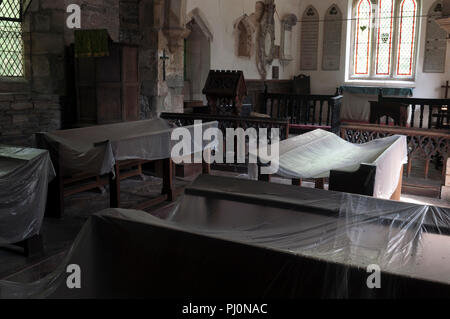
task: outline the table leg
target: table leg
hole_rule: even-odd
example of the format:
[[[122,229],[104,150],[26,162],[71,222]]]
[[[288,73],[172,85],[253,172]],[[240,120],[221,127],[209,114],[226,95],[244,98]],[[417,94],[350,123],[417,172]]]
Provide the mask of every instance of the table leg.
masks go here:
[[[48,148],[50,155],[55,171],[56,175],[54,179],[50,182],[48,186],[48,190],[45,216],[51,218],[61,218],[64,211],[64,184],[62,168],[59,155],[59,148],[58,144],[54,144],[49,146]]]
[[[118,164],[117,163],[114,167],[115,177],[112,171],[109,175],[110,196],[110,207],[113,208],[119,208],[120,206],[120,168]]]
[[[400,175],[398,184],[397,188],[393,194],[391,198],[391,200],[393,200],[400,201],[401,199],[402,190],[403,176],[403,166],[402,164],[400,171]]]
[[[203,174],[208,175],[212,174],[211,173],[211,167],[210,163],[211,155],[211,151],[212,150],[208,149],[206,150],[205,150],[202,166],[202,168]]]
[[[322,189],[322,191],[325,187],[325,180],[322,178],[318,178],[320,179],[316,179],[315,182],[315,188],[318,189]]]
[[[261,181],[266,182],[270,182],[270,175],[266,174],[261,174],[261,168],[262,168],[259,164],[258,167],[258,180]]]
[[[163,195],[167,195],[167,197],[169,201],[173,201],[175,198],[174,188],[173,183],[173,163],[171,158],[169,158],[163,160],[163,184],[162,193]]]

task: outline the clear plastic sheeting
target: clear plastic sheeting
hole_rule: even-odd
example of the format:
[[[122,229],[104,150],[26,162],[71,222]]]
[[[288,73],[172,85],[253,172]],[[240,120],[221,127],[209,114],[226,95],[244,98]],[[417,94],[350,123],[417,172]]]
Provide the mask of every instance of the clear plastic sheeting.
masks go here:
[[[171,140],[171,136],[174,129],[166,120],[156,119],[96,126],[58,131],[44,134],[46,145],[54,150],[58,154],[64,174],[68,175],[82,172],[103,175],[112,171],[116,161],[129,160],[157,160],[171,157],[172,148],[178,141]],[[198,143],[194,138],[195,131],[218,127],[217,121],[198,125],[186,126],[192,137],[191,148],[192,154],[197,150],[203,150],[209,143],[201,138]]]
[[[273,165],[278,165],[279,169],[276,174],[288,178],[325,178],[330,176],[330,171],[335,170],[347,172],[354,172],[358,170],[361,164],[366,164],[376,166],[376,174],[374,192],[374,197],[379,198],[389,199],[395,191],[398,185],[402,166],[408,162],[407,137],[398,135],[375,140],[364,144],[353,144],[344,140],[332,133],[320,129],[279,142],[279,160],[273,159],[269,156],[260,156],[264,154],[271,154],[264,149],[259,151],[259,158],[265,162],[271,161]],[[254,164],[249,166],[249,174],[252,179],[257,179],[257,166]]]
[[[124,298],[128,297],[173,298],[313,298],[389,298],[412,297],[450,297],[450,210],[441,208],[396,202],[349,194],[220,177],[202,176],[186,189],[185,195],[164,221],[143,212],[109,209],[92,216],[81,231],[65,261],[57,270],[40,281],[29,284],[0,281],[0,296],[19,298]],[[67,264],[81,267],[81,289],[67,289]],[[381,271],[378,282],[368,279],[372,272],[368,272],[375,264]],[[368,281],[380,287],[372,289],[368,285]]]
[[[47,198],[48,184],[55,175],[48,151],[36,149],[0,145],[0,244],[11,244],[20,242],[29,238],[39,233],[44,216]]]

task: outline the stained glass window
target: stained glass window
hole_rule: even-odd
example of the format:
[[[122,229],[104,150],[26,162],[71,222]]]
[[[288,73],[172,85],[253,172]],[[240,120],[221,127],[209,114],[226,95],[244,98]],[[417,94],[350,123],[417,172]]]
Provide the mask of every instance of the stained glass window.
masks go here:
[[[392,44],[393,30],[394,0],[379,0],[378,21],[377,49],[376,62],[376,75],[389,75],[390,73],[391,62]]]
[[[370,46],[371,32],[371,26],[372,6],[370,0],[362,0],[358,2],[357,11],[357,25],[356,32],[355,55],[355,74],[360,75],[369,75]]]
[[[24,75],[23,56],[23,46],[21,22],[21,7],[20,0],[3,0],[0,4],[0,76],[7,77],[20,77]]]
[[[416,17],[417,5],[415,0],[402,0],[400,7],[400,19],[398,49],[397,75],[402,76],[411,76],[412,72],[414,49],[415,41]]]
[[[353,8],[353,55],[350,60],[352,69],[350,74],[356,78],[371,79],[410,79],[414,77],[418,15],[419,15],[419,0],[355,0]]]

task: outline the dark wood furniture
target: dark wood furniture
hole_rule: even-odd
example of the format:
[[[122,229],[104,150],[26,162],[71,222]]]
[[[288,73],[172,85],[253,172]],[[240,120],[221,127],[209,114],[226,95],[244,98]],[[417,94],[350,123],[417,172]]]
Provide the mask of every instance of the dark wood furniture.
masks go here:
[[[156,205],[166,201],[171,201],[175,200],[177,195],[181,193],[184,189],[175,189],[173,182],[173,175],[174,165],[171,158],[167,158],[153,161],[139,160],[131,160],[117,161],[114,167],[114,171],[104,176],[93,174],[80,173],[69,176],[64,175],[61,163],[62,159],[59,153],[59,144],[55,143],[48,145],[48,143],[41,133],[37,133],[36,138],[39,147],[49,150],[52,162],[55,170],[56,176],[49,184],[46,212],[46,217],[60,218],[64,212],[64,198],[85,191],[104,187],[109,184],[110,208],[121,208],[120,193],[120,182],[126,179],[137,176],[143,176],[142,165],[149,163],[154,163],[162,168],[162,175],[163,183],[161,195],[154,198],[138,204],[134,209],[145,209]],[[210,173],[210,168],[209,163],[203,162],[203,173]]]
[[[270,115],[271,118],[289,118],[291,131],[296,131],[299,133],[303,133],[317,129],[323,129],[338,134],[340,130],[340,116],[342,101],[342,96],[328,95],[307,95],[285,94],[274,94],[266,93],[265,98],[263,113]]]
[[[329,190],[369,196],[373,196],[374,192],[376,173],[376,167],[374,166],[362,164],[357,172],[330,171],[329,186]],[[403,172],[403,165],[400,170],[400,175],[398,185],[394,193],[390,199],[400,201],[402,192]]]
[[[230,113],[238,116],[241,114],[242,106],[244,99],[247,95],[247,89],[243,72],[241,71],[226,71],[210,70],[203,92],[206,96],[211,114],[225,114]]]
[[[139,119],[139,87],[138,47],[134,46],[111,42],[109,50],[110,52],[109,56],[105,57],[78,58],[74,59],[75,65],[75,79],[77,106],[77,122],[74,126],[81,126],[112,123],[126,121],[134,121]]]
[[[258,141],[259,141],[259,129],[264,128],[269,132],[273,128],[279,129],[280,135],[280,140],[288,139],[289,133],[289,121],[285,119],[276,119],[253,117],[238,117],[230,115],[195,114],[167,113],[162,113],[160,117],[178,126],[186,126],[193,125],[195,120],[200,120],[204,122],[218,121],[218,127],[222,132],[225,139],[223,147],[226,148],[226,129],[230,128],[234,129],[238,128],[242,128],[245,130],[252,128],[256,129]],[[247,164],[226,164],[225,158],[224,159],[223,163],[213,163],[212,168],[220,170],[233,171],[243,173],[247,172]],[[183,168],[177,166],[177,174],[183,176],[187,174],[184,170],[186,170],[186,165],[183,165]],[[248,157],[248,150],[244,156]],[[224,158],[226,156],[226,152],[224,152]]]
[[[413,128],[443,129],[447,130],[449,129],[448,125],[450,122],[450,112],[448,107],[450,104],[450,99],[437,99],[415,98],[401,98],[383,97],[380,93],[378,100],[379,103],[388,103],[403,104],[411,107],[411,116],[409,122],[409,126]],[[428,124],[424,123],[427,118]]]
[[[291,93],[303,95],[307,95],[311,94],[311,90],[310,77],[303,74],[294,77],[293,84],[293,92]]]
[[[386,102],[370,101],[370,118],[369,122],[372,124],[382,124],[381,119],[385,116],[385,124],[389,125],[391,118],[393,121],[395,126],[407,127],[408,109],[408,105],[403,103],[390,102]]]
[[[292,80],[266,80],[246,79],[246,83],[248,91],[248,95],[246,99],[245,98],[245,103],[251,104],[254,112],[263,112],[265,96],[267,93],[286,94],[303,94],[307,95],[311,94],[310,77],[302,74],[297,76]]]

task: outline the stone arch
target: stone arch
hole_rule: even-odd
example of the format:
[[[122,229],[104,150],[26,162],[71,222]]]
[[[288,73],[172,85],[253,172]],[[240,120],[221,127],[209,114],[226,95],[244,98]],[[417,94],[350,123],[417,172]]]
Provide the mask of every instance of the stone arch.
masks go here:
[[[244,14],[244,15],[240,17],[237,21],[234,26],[236,34],[236,40],[237,55],[241,57],[246,57],[250,58],[252,54],[253,46],[253,35],[255,31],[255,27],[250,21],[249,15]]]
[[[188,23],[187,24],[188,28],[192,23],[196,23],[199,27],[205,37],[211,42],[213,41],[213,34],[211,30],[211,28],[205,16],[199,8],[195,8],[187,15],[187,19]]]
[[[211,43],[213,40],[213,34],[206,19],[200,9],[195,8],[188,14],[186,27],[191,31],[185,42],[185,80],[184,91],[185,101],[202,101],[206,104],[206,100],[202,93],[202,91],[211,67]]]

